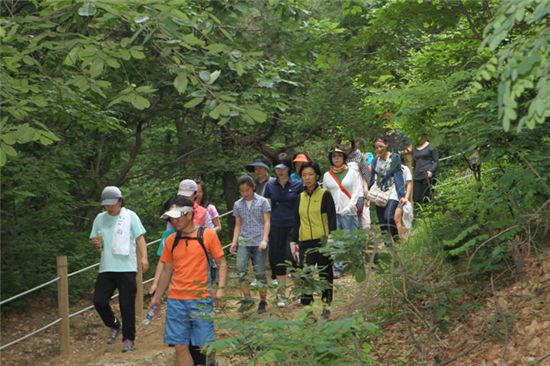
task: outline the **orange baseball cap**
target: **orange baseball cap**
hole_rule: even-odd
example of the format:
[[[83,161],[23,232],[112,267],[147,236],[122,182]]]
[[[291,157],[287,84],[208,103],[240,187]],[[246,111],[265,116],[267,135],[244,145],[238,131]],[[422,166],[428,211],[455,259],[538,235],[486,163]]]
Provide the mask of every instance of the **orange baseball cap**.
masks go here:
[[[304,162],[304,163],[309,161],[305,154],[297,154],[293,161],[293,163],[300,162]]]

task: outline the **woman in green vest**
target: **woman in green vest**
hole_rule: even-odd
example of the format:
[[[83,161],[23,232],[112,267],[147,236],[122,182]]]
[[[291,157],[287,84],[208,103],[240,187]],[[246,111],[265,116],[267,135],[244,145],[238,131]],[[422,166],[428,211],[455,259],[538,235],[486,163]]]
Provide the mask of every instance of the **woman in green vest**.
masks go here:
[[[304,190],[299,197],[295,219],[295,224],[291,236],[291,251],[294,258],[299,260],[299,266],[308,265],[316,265],[320,270],[320,277],[329,283],[330,287],[324,290],[322,294],[322,301],[329,306],[332,301],[333,293],[332,285],[333,281],[333,264],[330,258],[322,254],[318,250],[331,231],[336,230],[336,212],[334,202],[331,193],[320,187],[318,183],[321,173],[319,166],[316,162],[305,162],[300,169],[300,176],[304,184]],[[313,300],[312,294],[302,294],[301,303],[308,306]],[[325,306],[322,313],[323,318],[328,319],[330,315],[329,308]]]

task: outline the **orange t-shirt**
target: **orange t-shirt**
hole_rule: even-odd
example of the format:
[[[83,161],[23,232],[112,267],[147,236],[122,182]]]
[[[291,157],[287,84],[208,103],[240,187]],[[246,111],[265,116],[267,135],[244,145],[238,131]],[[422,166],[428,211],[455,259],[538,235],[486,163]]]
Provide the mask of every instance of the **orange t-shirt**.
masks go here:
[[[209,297],[208,286],[208,263],[205,253],[198,240],[186,239],[180,239],[180,241],[172,253],[173,244],[177,233],[172,233],[167,239],[160,260],[165,263],[172,263],[173,267],[173,273],[167,298],[185,300],[203,299]],[[212,229],[204,228],[203,239],[204,245],[208,253],[215,259],[220,259],[224,254],[220,241],[216,233]],[[196,238],[198,230],[191,234],[183,234],[182,236],[192,237]]]

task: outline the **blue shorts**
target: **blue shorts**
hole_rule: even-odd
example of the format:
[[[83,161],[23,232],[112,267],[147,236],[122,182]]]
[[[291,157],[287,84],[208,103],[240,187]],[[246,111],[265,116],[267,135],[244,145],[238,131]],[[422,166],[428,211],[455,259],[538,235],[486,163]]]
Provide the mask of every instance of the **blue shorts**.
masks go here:
[[[166,323],[164,341],[165,344],[181,345],[189,345],[190,343],[195,346],[203,346],[215,340],[213,316],[213,303],[212,299],[189,300],[167,299]]]

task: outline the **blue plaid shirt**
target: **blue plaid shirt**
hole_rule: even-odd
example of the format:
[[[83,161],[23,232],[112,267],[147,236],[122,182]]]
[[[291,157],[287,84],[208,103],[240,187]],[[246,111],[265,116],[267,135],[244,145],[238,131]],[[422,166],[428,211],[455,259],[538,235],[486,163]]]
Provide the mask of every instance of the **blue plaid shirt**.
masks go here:
[[[239,241],[245,241],[244,245],[249,246],[258,246],[263,236],[264,223],[263,214],[271,211],[269,203],[267,199],[255,193],[253,197],[251,205],[249,209],[243,197],[234,203],[233,212],[233,216],[241,218],[241,228],[239,236]]]

